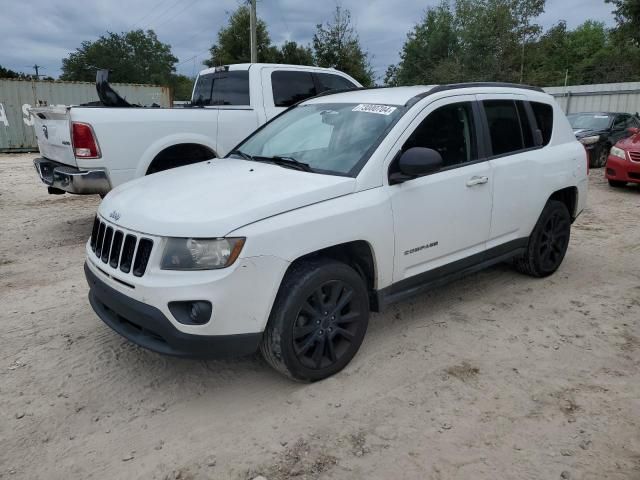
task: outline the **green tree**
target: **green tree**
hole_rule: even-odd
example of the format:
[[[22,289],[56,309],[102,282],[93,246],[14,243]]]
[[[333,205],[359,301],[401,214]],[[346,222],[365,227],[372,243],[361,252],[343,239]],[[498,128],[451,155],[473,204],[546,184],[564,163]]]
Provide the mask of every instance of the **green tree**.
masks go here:
[[[275,58],[276,63],[300,65],[314,65],[314,60],[312,50],[307,46],[298,45],[295,41],[285,41],[281,47],[276,51]]]
[[[374,83],[374,76],[367,53],[361,46],[358,35],[352,25],[350,11],[337,5],[332,21],[325,24],[318,24],[312,41],[316,65],[323,67],[332,67],[347,73],[364,85],[369,86]]]
[[[31,76],[22,72],[17,72],[10,69],[3,68],[0,64],[0,78],[21,79],[31,79]]]
[[[392,66],[386,83],[408,84],[425,83],[447,83],[463,81],[517,81],[522,79],[524,50],[527,43],[535,41],[541,29],[534,21],[544,8],[544,0],[455,0],[452,5],[445,0],[439,6],[428,8],[422,20],[408,35],[401,52],[401,60],[395,71]]]
[[[170,45],[160,42],[153,30],[134,30],[118,34],[110,32],[94,41],[84,41],[79,48],[62,61],[62,71],[61,80],[78,81],[94,81],[96,69],[107,68],[112,71],[110,80],[116,82],[169,85],[175,66],[178,59],[172,54]]]
[[[204,61],[205,65],[211,67],[237,63],[249,63],[251,58],[250,45],[250,12],[248,6],[241,6],[231,14],[228,25],[220,29],[217,35],[217,43],[212,46],[210,50],[211,58]],[[277,49],[271,45],[271,41],[266,24],[263,20],[259,19],[256,26],[257,36],[258,62],[272,62],[276,60]]]
[[[448,2],[443,1],[440,5],[427,9],[422,22],[416,25],[408,35],[400,54],[401,60],[398,66],[393,65],[388,68],[385,77],[385,84],[390,85],[396,84],[401,85],[443,83],[447,81],[443,76],[449,77],[448,73],[437,68],[439,64],[454,57],[458,48],[458,42],[456,30],[454,23],[455,19]]]
[[[640,0],[605,0],[605,2],[611,4],[615,7],[614,12],[617,25],[616,34],[620,35],[621,37],[634,43],[636,47],[640,45]]]
[[[190,100],[191,98],[194,83],[194,79],[184,75],[178,74],[172,76],[169,85],[171,89],[174,100]]]

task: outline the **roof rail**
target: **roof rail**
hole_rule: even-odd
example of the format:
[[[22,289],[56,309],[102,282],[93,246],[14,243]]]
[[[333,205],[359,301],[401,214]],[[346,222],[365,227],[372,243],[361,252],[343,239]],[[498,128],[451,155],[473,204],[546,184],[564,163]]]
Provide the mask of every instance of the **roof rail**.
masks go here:
[[[491,87],[514,88],[535,91],[545,93],[542,88],[528,85],[519,84],[504,82],[469,82],[465,83],[460,83],[439,85],[426,92],[424,92],[413,97],[404,105],[409,106],[414,104],[426,97],[439,92],[464,88],[485,87]]]

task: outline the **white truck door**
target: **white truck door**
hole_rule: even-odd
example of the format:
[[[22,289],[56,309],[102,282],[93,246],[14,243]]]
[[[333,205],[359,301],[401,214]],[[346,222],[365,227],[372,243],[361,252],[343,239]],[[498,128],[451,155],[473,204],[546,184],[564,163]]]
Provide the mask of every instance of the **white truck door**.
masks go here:
[[[452,97],[433,102],[420,113],[401,137],[399,143],[404,151],[412,147],[425,147],[437,150],[443,156],[443,168],[436,173],[386,187],[389,189],[394,219],[395,238],[394,283],[407,279],[445,265],[483,252],[488,238],[491,221],[492,191],[492,174],[488,160],[479,158],[478,140],[481,134],[474,95]]]

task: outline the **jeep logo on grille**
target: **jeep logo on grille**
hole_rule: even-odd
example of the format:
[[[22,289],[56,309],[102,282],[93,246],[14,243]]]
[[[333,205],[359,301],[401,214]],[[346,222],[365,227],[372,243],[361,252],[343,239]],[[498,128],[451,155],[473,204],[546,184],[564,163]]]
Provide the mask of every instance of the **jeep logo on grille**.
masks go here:
[[[114,210],[109,215],[109,217],[113,219],[114,221],[118,221],[121,216],[120,213]]]
[[[42,128],[45,139],[48,139],[49,136],[48,131],[48,127],[45,125],[43,125]]]

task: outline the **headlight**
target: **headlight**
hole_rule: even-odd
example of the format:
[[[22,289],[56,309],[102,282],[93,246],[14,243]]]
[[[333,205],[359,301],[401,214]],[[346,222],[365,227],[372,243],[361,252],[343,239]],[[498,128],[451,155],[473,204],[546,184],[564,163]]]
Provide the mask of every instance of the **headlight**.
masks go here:
[[[614,147],[611,148],[610,155],[623,159],[626,159],[626,152],[622,149],[614,146]]]
[[[225,268],[233,264],[239,255],[245,242],[245,238],[215,238],[211,239],[191,238],[169,238],[165,246],[161,263],[161,269],[168,270],[205,270]]]
[[[578,140],[584,145],[591,145],[597,143],[600,139],[600,135],[594,135],[596,136],[592,136],[584,137]]]

